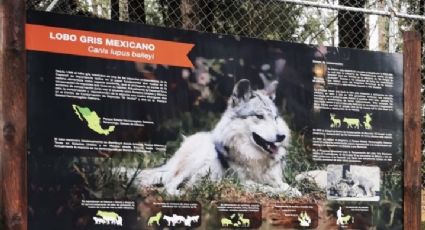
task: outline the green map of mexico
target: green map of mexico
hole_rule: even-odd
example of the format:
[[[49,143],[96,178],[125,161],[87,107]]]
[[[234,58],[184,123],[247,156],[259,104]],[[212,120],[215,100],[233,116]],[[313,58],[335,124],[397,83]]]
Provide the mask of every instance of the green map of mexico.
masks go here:
[[[83,107],[73,104],[72,107],[75,113],[81,121],[86,121],[89,129],[99,134],[107,136],[115,130],[115,126],[108,126],[107,128],[103,128],[101,124],[101,119],[98,114],[94,111],[87,107]]]

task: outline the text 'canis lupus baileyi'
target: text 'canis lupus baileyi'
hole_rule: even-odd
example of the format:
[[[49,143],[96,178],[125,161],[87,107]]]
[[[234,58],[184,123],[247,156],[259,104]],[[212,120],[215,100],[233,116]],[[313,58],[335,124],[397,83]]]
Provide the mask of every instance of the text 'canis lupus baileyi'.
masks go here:
[[[163,185],[167,193],[176,195],[180,193],[181,185],[192,186],[201,178],[209,177],[211,181],[220,181],[226,170],[233,170],[244,188],[249,191],[259,191],[271,194],[284,194],[290,196],[300,196],[301,192],[284,182],[283,171],[285,164],[286,148],[289,144],[290,132],[288,126],[279,114],[274,101],[278,81],[271,82],[262,89],[253,91],[249,80],[243,79],[236,83],[226,109],[214,129],[208,132],[198,132],[184,139],[180,147],[176,152],[164,165],[154,168],[142,170],[135,180],[136,184],[144,186]]]

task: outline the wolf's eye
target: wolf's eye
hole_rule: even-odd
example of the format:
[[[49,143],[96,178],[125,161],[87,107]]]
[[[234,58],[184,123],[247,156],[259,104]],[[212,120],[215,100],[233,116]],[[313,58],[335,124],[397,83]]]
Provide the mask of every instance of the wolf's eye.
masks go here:
[[[256,116],[256,118],[260,119],[264,119],[264,115],[258,114],[254,115]]]

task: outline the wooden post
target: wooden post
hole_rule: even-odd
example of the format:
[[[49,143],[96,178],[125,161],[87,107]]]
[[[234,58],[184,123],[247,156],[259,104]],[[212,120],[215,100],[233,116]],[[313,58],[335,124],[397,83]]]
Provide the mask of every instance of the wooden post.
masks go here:
[[[415,230],[419,230],[421,226],[421,150],[421,90],[421,38],[419,33],[410,31],[404,33],[404,48],[403,52],[404,70],[404,229]]]
[[[0,101],[0,152],[2,176],[0,179],[0,186],[2,193],[2,199],[0,202],[3,206],[3,215],[7,230],[23,230],[27,229],[27,205],[26,154],[26,130],[27,126],[26,101],[26,75],[24,38],[25,12],[25,0],[1,0],[0,3]]]

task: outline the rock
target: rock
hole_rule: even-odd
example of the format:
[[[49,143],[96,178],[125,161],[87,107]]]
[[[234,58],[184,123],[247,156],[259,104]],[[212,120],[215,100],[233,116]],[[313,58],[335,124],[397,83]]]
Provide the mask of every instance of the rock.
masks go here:
[[[298,174],[295,178],[295,179],[297,182],[301,182],[303,180],[307,180],[309,181],[317,184],[319,188],[324,189],[326,189],[327,183],[327,172],[324,170],[310,170],[312,171],[308,171]]]

